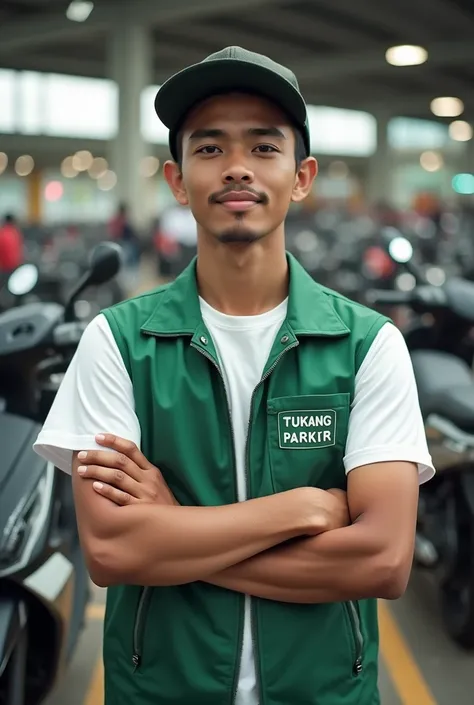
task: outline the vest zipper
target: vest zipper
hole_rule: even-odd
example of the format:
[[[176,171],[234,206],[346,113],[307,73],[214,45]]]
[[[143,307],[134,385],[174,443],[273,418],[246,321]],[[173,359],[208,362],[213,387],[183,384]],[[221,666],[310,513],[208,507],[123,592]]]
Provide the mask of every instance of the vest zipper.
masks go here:
[[[140,666],[142,657],[143,645],[143,633],[146,616],[151,596],[152,587],[148,586],[141,589],[141,590],[135,617],[133,632],[133,652],[132,661],[134,668],[134,673]]]
[[[253,391],[251,398],[249,420],[247,430],[245,458],[246,456],[245,476],[247,488],[247,497],[250,492],[249,481],[249,470],[250,462],[249,458],[250,438],[250,432],[252,420],[253,405],[255,394],[258,389],[271,374],[284,354],[289,350],[299,345],[299,341],[295,341],[279,354],[272,365],[263,376]],[[257,649],[258,641],[258,632],[255,611],[255,600],[251,596],[250,600],[251,608],[251,626],[253,651],[255,664],[258,705],[263,705],[261,682],[260,661]],[[235,697],[232,704],[235,705]]]
[[[364,643],[361,627],[360,618],[357,604],[352,601],[345,602],[347,612],[351,626],[352,637],[355,645],[355,659],[353,665],[353,671],[354,675],[359,675],[363,669],[362,659]]]
[[[222,381],[226,400],[227,416],[232,442],[232,447],[234,463],[234,488],[236,501],[238,501],[238,495],[236,470],[235,447],[235,440],[230,410],[229,401],[225,385],[225,381],[221,369],[209,353],[199,347],[191,342],[191,346],[201,353],[205,358],[209,360],[216,369]],[[238,688],[238,681],[240,673],[240,668],[242,656],[243,638],[242,602],[245,600],[243,595],[241,601],[241,606],[239,630],[239,653],[235,671],[232,692],[231,705],[234,705],[236,699]]]

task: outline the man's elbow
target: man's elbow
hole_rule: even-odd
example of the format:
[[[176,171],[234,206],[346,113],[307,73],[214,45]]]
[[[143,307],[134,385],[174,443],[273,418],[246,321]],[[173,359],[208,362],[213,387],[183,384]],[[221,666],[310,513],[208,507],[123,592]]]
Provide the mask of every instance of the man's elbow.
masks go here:
[[[379,565],[377,585],[377,593],[376,597],[388,600],[397,600],[403,596],[407,588],[411,571],[411,560],[395,556],[392,554],[385,554],[382,558]]]
[[[124,573],[124,563],[119,558],[111,549],[109,542],[95,541],[89,544],[84,550],[86,563],[90,577],[93,583],[99,587],[106,588],[119,584],[123,584],[127,582]]]

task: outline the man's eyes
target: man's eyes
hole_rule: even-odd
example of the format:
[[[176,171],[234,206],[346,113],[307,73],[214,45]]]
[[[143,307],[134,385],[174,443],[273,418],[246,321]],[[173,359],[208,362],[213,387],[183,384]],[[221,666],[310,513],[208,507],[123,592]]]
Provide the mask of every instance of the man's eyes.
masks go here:
[[[205,145],[196,150],[196,154],[197,153],[212,155],[222,151],[220,148],[215,145]],[[253,148],[252,152],[258,150],[263,154],[268,154],[280,151],[272,145],[266,144],[260,144]]]

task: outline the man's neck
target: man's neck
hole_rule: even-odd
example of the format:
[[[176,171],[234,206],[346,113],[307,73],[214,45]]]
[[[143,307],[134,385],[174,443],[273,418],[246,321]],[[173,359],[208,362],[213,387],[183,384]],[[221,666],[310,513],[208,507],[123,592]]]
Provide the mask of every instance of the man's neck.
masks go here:
[[[289,277],[287,260],[284,247],[269,247],[261,242],[251,245],[239,246],[223,245],[210,249],[204,246],[198,248],[197,275],[199,294],[209,305],[225,314],[239,316],[257,315],[273,309],[287,297]]]

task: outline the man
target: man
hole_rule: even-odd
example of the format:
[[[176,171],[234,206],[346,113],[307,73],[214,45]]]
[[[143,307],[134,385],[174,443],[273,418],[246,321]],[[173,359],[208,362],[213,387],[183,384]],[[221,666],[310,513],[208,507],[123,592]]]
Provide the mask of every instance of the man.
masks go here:
[[[0,228],[0,274],[8,275],[23,263],[24,255],[24,248],[23,237],[12,214],[6,214],[3,224]]]
[[[419,483],[433,475],[410,360],[401,334],[384,317],[316,284],[285,250],[284,221],[290,202],[301,202],[311,190],[318,166],[311,156],[305,104],[293,73],[267,58],[232,46],[171,77],[156,95],[156,112],[168,128],[172,159],[163,170],[178,203],[190,207],[198,225],[198,257],[172,284],[107,309],[89,325],[34,448],[72,475],[81,540],[94,582],[109,587],[104,643],[106,705],[374,705],[379,702],[377,687],[378,647],[376,597],[395,599],[405,591],[412,560]]]

